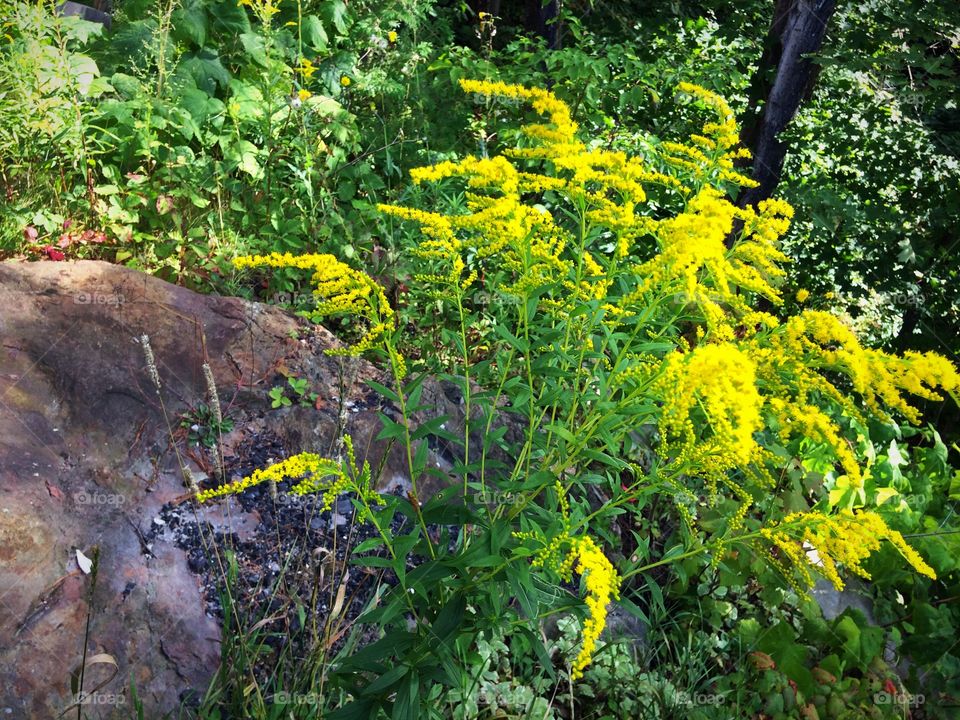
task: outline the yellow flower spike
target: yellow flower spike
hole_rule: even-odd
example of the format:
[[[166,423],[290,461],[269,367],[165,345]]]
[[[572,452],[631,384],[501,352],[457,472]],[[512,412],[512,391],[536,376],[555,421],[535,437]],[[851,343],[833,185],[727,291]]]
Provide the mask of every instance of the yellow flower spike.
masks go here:
[[[815,584],[808,568],[813,567],[839,590],[845,587],[838,568],[870,580],[869,574],[861,564],[881,547],[884,540],[890,542],[916,571],[935,580],[936,573],[905,540],[900,533],[888,527],[878,514],[867,511],[844,511],[834,515],[827,515],[821,512],[795,513],[787,516],[778,524],[761,531],[762,537],[779,549],[788,562],[780,569],[787,569],[787,576],[793,584],[798,579],[801,592],[809,590]]]
[[[620,579],[614,567],[593,540],[587,535],[573,540],[569,558],[574,558],[576,562],[575,571],[583,577],[586,587],[586,602],[589,613],[583,627],[583,636],[581,649],[572,664],[570,680],[575,681],[581,678],[584,670],[589,664],[596,650],[596,645],[606,624],[607,607],[611,601],[619,598]]]
[[[460,84],[463,92],[528,101],[536,112],[549,117],[552,126],[527,126],[527,131],[531,136],[554,142],[567,142],[579,144],[575,140],[577,125],[572,120],[569,107],[549,91],[538,88],[529,88],[519,85],[512,85],[501,82],[496,82],[461,79]]]
[[[660,426],[663,437],[661,452],[668,456],[676,452],[678,459],[694,460],[694,464],[713,474],[750,463],[757,448],[753,435],[762,428],[761,410],[763,402],[756,384],[755,366],[751,358],[733,343],[701,346],[689,353],[674,352],[663,362],[663,372],[657,383],[664,400]],[[699,433],[692,417],[695,408],[702,408],[706,416],[707,434]]]
[[[357,271],[328,254],[308,254],[296,256],[289,253],[273,253],[265,256],[244,256],[233,259],[234,266],[241,269],[265,266],[281,268],[292,268],[312,271],[311,281],[317,304],[309,313],[316,319],[338,314],[353,315],[368,320],[370,327],[356,344],[340,349],[330,349],[324,352],[330,355],[357,355],[380,344],[381,339],[395,327],[396,319],[395,314],[381,286],[363,272]]]
[[[307,477],[309,481],[320,482],[323,478],[343,475],[340,465],[334,461],[325,459],[310,453],[302,453],[263,469],[258,469],[251,475],[240,480],[198,493],[196,499],[201,503],[214,498],[238,493],[265,482],[279,482],[286,479]]]
[[[643,279],[635,289],[620,299],[619,306],[627,312],[646,304],[648,293],[669,294],[671,285],[676,287],[685,301],[699,306],[709,329],[720,339],[730,339],[729,318],[750,315],[753,311],[743,298],[744,290],[763,296],[775,303],[781,302],[775,284],[785,274],[779,266],[786,258],[775,244],[788,225],[783,220],[786,209],[780,205],[773,205],[761,213],[737,208],[712,187],[706,187],[690,200],[685,211],[675,217],[638,227],[657,236],[661,252],[636,270],[636,275]],[[744,231],[731,249],[726,243],[735,218],[744,219]]]
[[[882,418],[890,417],[887,408],[900,412],[910,423],[917,424],[921,418],[918,411],[903,398],[903,391],[931,400],[944,399],[935,389],[939,388],[955,398],[960,387],[960,377],[951,362],[936,353],[908,352],[899,357],[882,351],[864,348],[852,330],[836,317],[824,311],[807,310],[785,322],[783,337],[785,350],[809,367],[837,370],[848,377],[854,389],[863,399],[868,411]],[[841,395],[828,381],[818,376],[818,390],[828,388],[833,398]]]

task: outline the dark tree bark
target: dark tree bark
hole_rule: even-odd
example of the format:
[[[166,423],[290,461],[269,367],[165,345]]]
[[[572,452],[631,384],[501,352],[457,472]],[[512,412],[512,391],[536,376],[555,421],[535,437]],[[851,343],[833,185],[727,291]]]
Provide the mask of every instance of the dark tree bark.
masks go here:
[[[528,31],[538,34],[545,39],[549,49],[554,50],[560,49],[561,45],[560,34],[560,27],[557,18],[559,11],[559,0],[527,0],[527,14],[526,27]]]
[[[787,148],[778,138],[795,115],[801,103],[811,95],[820,67],[806,56],[821,50],[830,18],[836,9],[836,0],[776,0],[774,15],[759,66],[751,82],[750,100],[752,108],[741,132],[741,142],[753,152],[753,179],[760,183],[758,188],[746,189],[737,200],[740,206],[752,205],[771,196],[780,179]]]

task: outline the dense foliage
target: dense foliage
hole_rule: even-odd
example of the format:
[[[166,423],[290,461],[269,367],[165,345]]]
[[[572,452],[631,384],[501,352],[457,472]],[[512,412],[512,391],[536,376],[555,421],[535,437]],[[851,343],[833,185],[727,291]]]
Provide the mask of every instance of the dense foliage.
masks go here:
[[[377,493],[378,477],[345,436],[339,457],[321,457],[308,449],[237,483],[205,486],[196,500],[211,503],[261,483],[317,498],[321,508],[346,493],[376,536],[354,548],[351,562],[381,572],[382,582],[360,618],[288,647],[264,666],[265,634],[257,618],[228,612],[222,668],[195,711],[202,717],[606,717],[763,718],[949,717],[960,705],[960,534],[953,418],[960,381],[953,364],[960,318],[953,247],[960,208],[958,96],[960,9],[934,3],[873,0],[838,9],[815,91],[787,132],[788,160],[776,200],[739,208],[737,194],[752,181],[738,132],[773,3],[571,3],[558,18],[560,48],[527,31],[516,7],[497,16],[458,3],[352,0],[125,0],[117,4],[112,30],[56,13],[50,3],[9,2],[0,55],[0,144],[5,200],[0,209],[0,254],[48,261],[101,257],[202,290],[285,300],[340,334],[343,356],[366,356],[389,372],[381,440],[403,447],[412,490],[407,498]],[[870,601],[871,616],[851,607],[828,619],[809,593],[819,578]],[[424,386],[439,381],[456,393],[464,416],[418,423]],[[455,448],[455,462],[439,471],[427,459],[438,442]],[[433,474],[449,488],[429,498],[418,488]],[[225,418],[204,404],[219,429],[202,439],[212,453]],[[274,407],[293,403],[280,387]]]

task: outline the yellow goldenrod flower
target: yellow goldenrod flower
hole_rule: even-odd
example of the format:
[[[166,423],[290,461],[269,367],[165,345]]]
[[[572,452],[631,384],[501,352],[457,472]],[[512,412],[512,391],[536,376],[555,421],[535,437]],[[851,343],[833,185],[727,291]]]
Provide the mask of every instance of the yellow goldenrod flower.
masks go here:
[[[755,365],[749,356],[731,342],[713,345],[703,345],[688,353],[673,352],[664,362],[656,387],[664,400],[660,425],[663,438],[660,450],[665,457],[673,457],[677,462],[687,461],[706,476],[714,492],[716,479],[730,469],[748,465],[758,449],[753,435],[763,427],[761,412],[763,400],[757,387]],[[695,413],[703,413],[703,421],[694,421]]]
[[[250,7],[254,13],[264,25],[269,25],[273,16],[279,12],[279,1],[269,0],[238,0],[238,6],[242,6]]]
[[[514,533],[519,539],[534,539],[544,544],[535,554],[531,562],[532,566],[549,568],[565,581],[570,582],[574,571],[583,577],[586,588],[585,600],[588,610],[588,616],[584,623],[582,646],[571,667],[571,680],[579,680],[595,652],[597,643],[606,623],[607,607],[611,601],[619,598],[620,579],[612,564],[592,538],[588,536],[571,537],[568,514],[569,506],[562,485],[558,482],[559,509],[564,522],[563,531],[548,542],[538,532]]]
[[[256,470],[252,475],[237,481],[197,493],[196,500],[202,503],[214,498],[239,493],[265,482],[269,483],[273,493],[276,483],[289,479],[299,480],[289,491],[297,495],[322,492],[322,510],[329,510],[338,496],[347,492],[354,492],[365,503],[384,504],[378,492],[370,488],[371,472],[368,462],[361,468],[357,465],[351,436],[345,434],[343,438],[348,457],[342,462],[324,458],[312,453],[301,453],[263,469]]]
[[[359,341],[348,348],[327,350],[330,355],[356,355],[372,348],[395,326],[395,314],[381,286],[364,273],[357,271],[328,254],[308,254],[296,256],[289,254],[272,253],[266,256],[245,256],[234,259],[233,264],[240,269],[264,266],[283,268],[294,268],[312,271],[311,281],[317,302],[310,314],[316,320],[332,315],[341,314],[352,315],[366,319],[370,325],[367,331]],[[395,355],[396,360],[402,365],[402,359]]]
[[[888,527],[881,517],[874,512],[845,510],[834,516],[819,512],[795,513],[784,518],[782,522],[761,531],[762,536],[779,550],[788,562],[785,566],[797,575],[787,574],[793,583],[799,575],[798,589],[805,592],[814,584],[808,567],[813,567],[834,585],[838,591],[844,587],[838,567],[869,580],[871,575],[862,567],[862,562],[879,549],[884,540],[890,542],[916,571],[935,580],[936,573],[905,540],[900,533]]]
[[[612,600],[619,598],[619,578],[613,566],[593,540],[588,535],[573,540],[570,558],[576,558],[575,571],[583,577],[586,585],[586,602],[589,613],[583,627],[582,647],[572,665],[571,680],[576,680],[582,677],[583,671],[590,662],[596,649],[597,642],[606,624],[607,607]]]
[[[812,368],[835,369],[848,377],[854,389],[863,399],[868,410],[880,417],[888,417],[887,408],[900,412],[910,422],[916,424],[920,419],[919,412],[904,399],[902,391],[906,391],[925,399],[942,400],[942,396],[934,389],[941,388],[956,399],[960,385],[960,376],[950,361],[935,353],[907,352],[901,357],[877,350],[863,348],[853,331],[835,316],[823,311],[807,310],[785,322],[783,334],[784,349],[802,362],[796,364]],[[830,386],[833,397],[842,394],[819,375],[817,385]],[[799,366],[798,372],[809,376],[812,371]]]

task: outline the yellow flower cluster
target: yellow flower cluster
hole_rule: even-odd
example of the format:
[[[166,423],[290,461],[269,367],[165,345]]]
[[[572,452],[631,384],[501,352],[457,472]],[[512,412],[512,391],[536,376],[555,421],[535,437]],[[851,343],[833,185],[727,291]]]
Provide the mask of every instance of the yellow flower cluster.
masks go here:
[[[676,87],[679,93],[696,98],[713,110],[716,116],[716,121],[704,123],[701,134],[692,134],[690,144],[667,142],[661,143],[658,149],[663,160],[669,165],[687,171],[698,179],[724,181],[743,187],[755,187],[757,182],[733,169],[736,159],[752,157],[748,149],[737,147],[739,140],[739,130],[734,114],[724,98],[698,85],[682,82]]]
[[[383,500],[377,492],[371,488],[371,472],[368,462],[361,468],[357,467],[352,437],[345,434],[343,438],[347,453],[346,461],[328,459],[312,453],[300,453],[268,467],[256,470],[253,474],[240,480],[197,493],[196,500],[202,503],[214,498],[239,493],[264,482],[278,483],[289,478],[300,480],[290,490],[291,494],[300,495],[322,492],[322,510],[329,510],[339,495],[348,492],[356,493],[358,498],[368,503],[383,504]]]
[[[265,468],[256,470],[252,475],[216,488],[202,491],[196,495],[197,501],[202,503],[213,498],[239,493],[264,482],[278,482],[292,478],[305,478],[300,484],[307,483],[315,485],[325,478],[333,477],[337,478],[331,486],[343,486],[345,475],[339,463],[310,453],[302,453]]]
[[[309,314],[316,320],[338,314],[351,315],[366,319],[370,327],[357,343],[344,349],[327,350],[330,355],[357,355],[376,346],[395,326],[395,314],[381,286],[366,274],[356,270],[328,254],[311,254],[299,255],[272,253],[265,256],[244,256],[234,259],[233,264],[239,269],[265,266],[280,268],[292,268],[312,271],[311,282],[317,303]],[[396,356],[399,366],[403,366],[402,358]]]
[[[523,131],[529,136],[551,144],[579,144],[576,140],[577,125],[572,119],[568,106],[549,91],[538,88],[530,88],[520,85],[464,79],[459,82],[462,90],[467,93],[525,101],[530,103],[536,113],[548,117],[550,125],[526,125]]]
[[[660,427],[663,438],[661,452],[668,455],[676,453],[678,461],[688,461],[697,466],[720,472],[748,464],[755,455],[756,445],[753,434],[763,427],[761,412],[763,400],[757,388],[754,364],[750,357],[733,343],[701,345],[688,353],[674,352],[666,357],[656,389],[663,399]]]
[[[251,8],[255,14],[264,25],[269,25],[274,15],[279,12],[279,1],[269,0],[238,0],[238,5],[242,7],[245,6]]]
[[[607,607],[612,600],[619,598],[620,581],[616,570],[590,536],[583,536],[573,540],[567,563],[572,566],[575,561],[575,571],[583,577],[586,585],[586,602],[588,609],[588,616],[583,627],[582,647],[572,665],[571,680],[576,680],[582,677],[584,670],[589,664],[596,649],[597,642],[606,624]]]
[[[919,423],[919,412],[904,399],[903,390],[929,400],[942,400],[943,396],[935,390],[939,387],[956,399],[960,380],[955,368],[947,359],[935,353],[906,352],[902,357],[863,347],[852,330],[836,317],[823,311],[808,310],[787,320],[783,334],[786,349],[799,358],[805,367],[840,371],[847,377],[870,411],[882,417],[887,417],[886,407],[898,411],[912,423]],[[817,383],[822,387],[826,380]]]
[[[316,72],[318,68],[309,58],[301,58],[297,67],[297,71],[302,77],[304,81],[309,80]]]
[[[590,146],[578,140],[569,108],[549,91],[498,82],[462,80],[464,91],[528,102],[547,122],[522,126],[523,135],[533,144],[507,150],[504,156],[489,158],[468,157],[413,170],[411,176],[416,183],[435,182],[454,176],[466,180],[468,214],[446,215],[396,206],[381,205],[382,212],[420,223],[424,235],[418,254],[447,264],[447,270],[426,277],[456,281],[459,275],[451,270],[457,259],[470,255],[474,264],[496,256],[497,269],[509,269],[515,277],[498,290],[520,296],[534,288],[551,287],[564,291],[542,298],[542,308],[562,316],[577,303],[605,298],[615,279],[609,275],[612,265],[628,257],[638,239],[652,235],[661,243],[661,254],[632,271],[644,280],[637,289],[619,302],[603,304],[613,318],[628,318],[649,292],[675,281],[692,302],[701,306],[719,334],[731,334],[722,319],[729,304],[749,318],[751,311],[739,292],[745,290],[779,300],[772,283],[783,274],[776,265],[785,258],[774,246],[787,227],[790,210],[786,203],[772,202],[755,209],[738,209],[712,188],[704,187],[680,216],[659,223],[637,211],[646,200],[645,184],[657,184],[686,194],[690,191],[679,178],[647,168],[642,158]],[[557,193],[582,211],[587,225],[613,234],[614,253],[591,254],[541,206],[532,206],[524,197],[545,192]],[[714,139],[698,135],[700,144],[713,150],[710,159],[700,149],[691,149],[687,154],[719,167],[739,152],[731,149],[728,123],[733,121],[727,107],[722,122],[704,126]],[[724,243],[736,217],[744,221],[744,230],[729,251]],[[520,171],[513,162],[543,161],[544,172]],[[719,111],[726,107],[721,99],[708,93],[702,96]]]
[[[762,296],[775,303],[782,301],[775,285],[785,273],[778,265],[787,259],[776,245],[788,228],[793,209],[780,201],[760,203],[758,210],[737,208],[712,187],[707,186],[690,200],[685,211],[674,217],[656,223],[653,233],[660,245],[660,253],[635,269],[636,276],[643,279],[635,289],[620,299],[619,306],[625,313],[632,314],[650,302],[653,295],[674,294],[687,304],[699,307],[708,328],[717,339],[732,339],[734,323],[755,324],[764,320],[752,308],[743,292]],[[726,244],[736,219],[743,220],[744,228],[737,241],[729,249]]]
[[[834,487],[862,487],[864,472],[837,416],[863,420],[860,404],[835,384],[837,372],[845,376],[868,410],[882,416],[893,410],[915,423],[920,416],[903,395],[940,400],[938,389],[957,397],[960,377],[949,361],[935,354],[908,353],[900,357],[862,347],[852,331],[831,315],[809,310],[785,321],[755,308],[758,297],[778,306],[786,260],[778,245],[789,227],[794,209],[781,199],[764,200],[752,207],[737,208],[722,189],[727,185],[751,186],[754,182],[734,171],[734,163],[750,154],[739,146],[736,118],[723,98],[699,86],[683,83],[677,89],[708,106],[715,116],[684,144],[660,142],[658,159],[633,157],[580,141],[569,108],[549,91],[504,83],[467,80],[460,83],[465,92],[522,100],[544,119],[523,126],[519,146],[491,158],[471,156],[414,170],[411,177],[419,184],[458,177],[465,186],[466,213],[446,214],[395,206],[381,206],[382,212],[420,224],[422,235],[416,254],[441,266],[440,271],[421,274],[421,279],[462,293],[481,278],[499,278],[498,292],[526,299],[536,290],[539,311],[569,325],[573,307],[594,302],[606,313],[603,323],[636,332],[659,313],[674,331],[675,352],[644,354],[630,362],[603,356],[595,362],[615,370],[610,387],[617,391],[660,400],[660,456],[681,468],[685,477],[702,476],[713,495],[721,483],[741,502],[727,529],[738,527],[752,503],[751,490],[772,485],[771,471],[782,463],[756,440],[768,428],[784,442],[801,437],[830,448],[842,473]],[[655,220],[646,204],[653,185],[684,204],[680,213]],[[535,563],[552,566],[570,538],[555,538]]]
[[[892,410],[916,425],[920,418],[918,412],[904,397],[905,393],[932,400],[943,399],[937,388],[957,399],[960,376],[948,360],[934,353],[909,352],[899,356],[863,347],[856,335],[841,320],[826,312],[806,310],[778,325],[775,321],[767,325],[768,332],[747,332],[742,345],[755,364],[758,384],[764,394],[770,424],[784,443],[792,438],[805,438],[829,447],[852,486],[860,489],[863,485],[863,471],[850,443],[844,436],[834,415],[844,415],[865,424],[864,410],[886,420]],[[848,391],[840,389],[835,382],[838,374],[846,378],[850,386],[863,402],[859,404]]]
[[[869,580],[871,575],[862,567],[862,562],[879,549],[883,540],[890,542],[916,571],[935,580],[935,572],[905,540],[900,533],[888,527],[881,517],[875,513],[864,511],[851,512],[846,510],[834,515],[827,515],[819,512],[797,513],[786,516],[781,523],[761,531],[762,537],[777,548],[786,559],[786,563],[775,557],[771,558],[799,592],[806,592],[814,583],[810,570],[811,566],[833,584],[838,591],[844,586],[838,567]]]
[[[569,513],[569,501],[562,483],[556,481],[555,488],[562,525],[562,530],[548,542],[540,530],[512,533],[519,540],[532,540],[542,545],[531,560],[532,567],[545,567],[555,571],[564,581],[571,582],[574,570],[583,577],[586,585],[586,600],[588,615],[583,627],[583,645],[572,665],[571,680],[579,679],[595,652],[597,642],[606,624],[607,607],[612,600],[619,598],[620,579],[612,564],[592,538],[586,536],[572,537]]]

